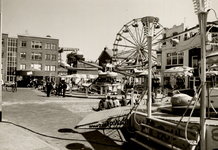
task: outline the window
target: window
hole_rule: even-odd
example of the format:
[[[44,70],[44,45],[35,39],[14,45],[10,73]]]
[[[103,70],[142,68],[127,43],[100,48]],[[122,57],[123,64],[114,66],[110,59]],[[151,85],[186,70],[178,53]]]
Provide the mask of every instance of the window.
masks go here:
[[[50,66],[50,71],[55,71],[55,69],[56,71],[55,66]]]
[[[51,44],[51,49],[55,50],[56,49],[56,45],[55,44]]]
[[[22,59],[26,59],[26,53],[24,52],[20,52],[20,58]]]
[[[178,53],[174,52],[172,53],[167,53],[167,65],[182,65],[183,64],[183,60],[184,54],[183,52]]]
[[[36,53],[32,52],[31,56],[32,54],[32,60],[42,60],[42,53]]]
[[[36,41],[32,41],[31,43],[31,47],[34,49],[41,49],[42,47],[42,42]]]
[[[178,64],[183,64],[183,53],[178,53]]]
[[[46,65],[45,65],[45,71],[49,71],[50,69],[49,70],[50,66]]]
[[[52,54],[51,56],[51,60],[54,61],[56,61],[56,54]]]
[[[50,60],[50,54],[46,54],[45,56],[45,60]]]
[[[47,43],[45,45],[45,49],[50,49],[55,50],[56,49],[56,45],[55,44]]]
[[[4,48],[4,39],[2,39],[2,45]]]
[[[40,64],[31,64],[31,68],[37,70],[42,70],[42,65]]]
[[[26,41],[21,41],[20,46],[21,47],[26,47],[27,45]]]
[[[51,49],[51,44],[50,43],[46,43],[45,45],[45,49]]]
[[[173,53],[172,54],[172,64],[177,64],[177,53],[175,52]]]
[[[26,65],[24,64],[20,64],[20,69],[26,69]]]
[[[167,65],[171,65],[171,53],[168,53],[167,56]]]

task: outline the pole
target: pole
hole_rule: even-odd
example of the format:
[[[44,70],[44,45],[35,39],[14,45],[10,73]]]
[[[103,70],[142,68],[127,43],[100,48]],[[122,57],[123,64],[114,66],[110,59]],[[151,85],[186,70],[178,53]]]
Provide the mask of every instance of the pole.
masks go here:
[[[0,69],[0,122],[2,122],[2,66]],[[0,40],[2,41],[2,9],[3,5],[2,7],[3,3],[3,0],[0,0]],[[0,54],[2,54],[2,43],[1,41],[0,44]],[[2,63],[2,56],[0,56],[0,63]]]
[[[150,117],[151,117],[151,105],[152,101],[151,96],[151,65],[152,67],[151,60],[151,48],[152,36],[147,36],[148,48],[148,90],[147,105],[147,116]]]
[[[201,82],[203,86],[202,87],[201,99],[200,106],[200,140],[200,144],[201,150],[205,150],[206,149],[205,145],[206,145],[205,141],[206,137],[206,126],[205,122],[206,116],[206,32],[207,16],[207,12],[200,12],[198,15],[199,23],[200,27],[201,39]]]

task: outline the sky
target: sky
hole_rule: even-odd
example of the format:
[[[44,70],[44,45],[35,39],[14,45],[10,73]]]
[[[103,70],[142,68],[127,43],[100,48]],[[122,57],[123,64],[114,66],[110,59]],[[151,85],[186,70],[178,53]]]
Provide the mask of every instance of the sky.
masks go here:
[[[86,60],[97,60],[106,45],[109,49],[112,49],[117,34],[123,26],[132,20],[137,18],[141,18],[147,16],[151,16],[158,17],[161,25],[168,28],[184,23],[186,27],[190,28],[198,24],[198,17],[194,12],[194,8],[192,0],[3,0],[3,6],[2,13],[3,17],[2,22],[2,33],[9,33],[9,37],[17,37],[18,34],[25,34],[42,37],[49,35],[53,38],[59,38],[59,47],[64,47],[79,48],[81,53],[83,53]],[[207,21],[213,21],[217,20],[213,11],[209,12]],[[212,4],[211,6],[217,13],[218,9],[218,0],[212,0]]]

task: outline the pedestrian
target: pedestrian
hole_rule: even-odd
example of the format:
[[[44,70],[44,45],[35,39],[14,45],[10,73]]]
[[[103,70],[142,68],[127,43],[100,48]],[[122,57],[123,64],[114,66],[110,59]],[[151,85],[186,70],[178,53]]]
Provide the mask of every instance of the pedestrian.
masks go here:
[[[63,87],[63,97],[65,97],[67,86],[66,82],[64,80],[63,85],[62,89]]]
[[[52,88],[51,82],[47,82],[46,87],[47,85],[47,97],[50,97],[50,95]]]
[[[58,86],[58,95],[61,96],[62,96],[62,83],[60,82]]]
[[[56,81],[55,88],[55,96],[58,96],[59,94],[58,83]]]

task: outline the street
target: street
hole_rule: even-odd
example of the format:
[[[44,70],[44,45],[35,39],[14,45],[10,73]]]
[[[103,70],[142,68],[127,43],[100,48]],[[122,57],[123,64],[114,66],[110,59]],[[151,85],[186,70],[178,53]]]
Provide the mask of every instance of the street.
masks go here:
[[[51,95],[51,97],[46,97],[46,93],[43,92],[36,89],[24,88],[18,88],[17,92],[11,92],[3,91],[2,94],[3,100],[2,109],[2,113],[3,121],[8,122],[15,125],[25,129],[39,138],[56,148],[62,150],[77,149],[90,150],[94,149],[99,150],[103,149],[106,150],[118,150],[122,149],[123,142],[113,140],[106,135],[104,135],[102,131],[86,129],[73,129],[84,117],[93,112],[92,108],[98,106],[99,99],[84,99],[69,97],[62,98]]]

